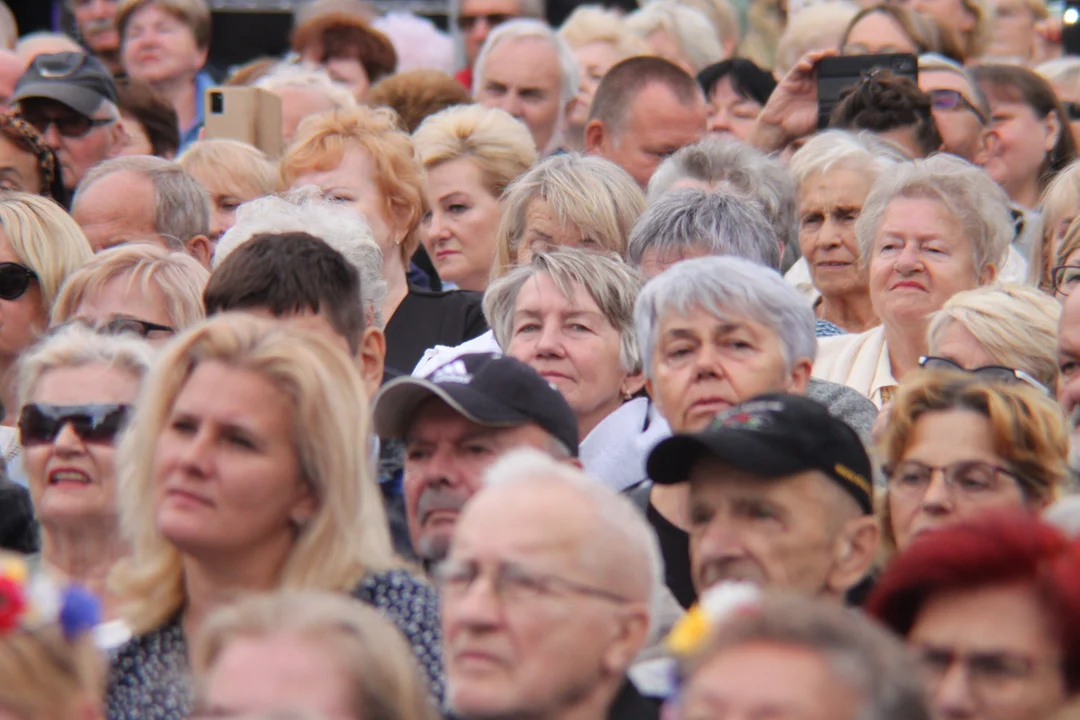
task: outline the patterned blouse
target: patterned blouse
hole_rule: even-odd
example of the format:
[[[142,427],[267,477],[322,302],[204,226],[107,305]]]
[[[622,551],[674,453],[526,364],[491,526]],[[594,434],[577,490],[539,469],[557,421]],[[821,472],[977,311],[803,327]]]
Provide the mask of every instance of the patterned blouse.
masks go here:
[[[190,713],[192,704],[187,644],[179,613],[161,627],[134,639],[113,652],[106,701],[108,720],[184,720]],[[352,591],[352,596],[377,608],[403,632],[426,675],[433,696],[440,704],[445,690],[441,653],[441,635],[436,594],[432,588],[401,568],[369,576]]]

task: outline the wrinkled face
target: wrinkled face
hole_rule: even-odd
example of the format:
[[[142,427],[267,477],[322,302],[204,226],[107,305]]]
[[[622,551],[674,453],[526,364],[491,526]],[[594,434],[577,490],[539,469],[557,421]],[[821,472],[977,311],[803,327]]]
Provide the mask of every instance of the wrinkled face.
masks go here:
[[[818,470],[778,478],[766,478],[739,470],[714,457],[707,457],[696,463],[690,475],[688,526],[693,581],[699,595],[720,582],[745,581],[764,587],[818,595],[827,589],[840,529],[838,504],[845,500],[828,484],[833,482]]]
[[[418,408],[405,439],[405,457],[403,486],[408,524],[413,547],[423,559],[437,562],[445,558],[462,507],[483,485],[483,473],[503,453],[519,447],[530,447],[549,453],[553,439],[537,425],[497,428],[483,426],[466,418],[439,399],[432,398]]]
[[[1011,195],[1028,184],[1037,183],[1047,156],[1053,149],[1061,131],[1053,112],[1041,117],[1031,106],[1019,101],[1004,101],[988,92],[991,108],[991,126],[996,140],[985,167],[988,174]]]
[[[774,718],[788,720],[856,720],[862,707],[862,699],[836,677],[827,660],[808,649],[766,642],[753,642],[727,649],[704,664],[691,676],[684,689],[678,707],[678,720],[711,720],[717,718]]]
[[[730,76],[726,76],[714,85],[709,95],[707,129],[710,134],[722,137],[732,137],[742,141],[746,140],[762,107],[756,100],[739,94],[733,89]]]
[[[356,720],[352,705],[355,691],[334,653],[318,640],[293,633],[278,633],[263,638],[237,637],[226,645],[207,674],[205,686],[198,704],[202,715],[212,717],[233,717],[291,712],[309,714],[330,720]]]
[[[1063,660],[1057,631],[1052,625],[1053,614],[1030,586],[1011,584],[979,587],[974,589],[933,595],[922,607],[906,639],[918,655],[925,670],[932,714],[934,719],[969,718],[980,720],[1042,720],[1051,718],[1067,699],[1062,667]]]
[[[799,189],[799,242],[801,254],[807,261],[815,288],[827,298],[867,292],[868,282],[866,267],[861,264],[854,226],[873,181],[866,173],[844,168],[833,168],[823,173],[816,173],[807,178]]]
[[[58,131],[56,122],[73,116],[84,117],[72,109],[60,103],[44,99],[32,98],[18,102],[20,111],[29,122],[40,130],[45,141],[56,155],[64,186],[69,192],[73,191],[90,168],[111,157],[119,151],[122,140],[117,122],[108,122],[108,116],[99,109],[91,118],[102,122],[80,137],[66,137]]]
[[[473,66],[490,32],[502,21],[516,17],[520,13],[518,0],[463,0],[460,6],[459,22],[462,30],[468,66]]]
[[[5,136],[0,135],[0,190],[11,190],[36,194],[40,193],[42,181],[41,173],[38,166],[37,158],[17,145]]]
[[[297,525],[313,516],[316,500],[301,471],[292,431],[295,411],[282,392],[261,375],[208,360],[198,364],[179,393],[168,413],[154,450],[155,516],[158,530],[185,555],[237,553],[285,558],[295,542]]]
[[[900,24],[891,16],[883,12],[874,12],[865,16],[851,28],[842,51],[844,55],[888,54],[901,53],[919,54],[919,49]]]
[[[950,109],[933,108],[932,113],[941,137],[944,151],[951,153],[972,162],[976,162],[982,149],[984,130],[984,126],[977,113],[970,108],[978,107],[974,90],[965,77],[955,72],[935,70],[920,70],[918,80],[919,88],[928,93],[934,90],[952,90],[958,92],[967,101],[967,105],[960,104]]]
[[[547,274],[537,274],[522,286],[515,304],[511,337],[505,349],[507,354],[528,364],[562,393],[578,418],[579,430],[583,437],[601,420],[622,404],[628,375],[620,360],[621,336],[584,287],[575,284],[573,297],[566,297]]]
[[[7,365],[15,361],[18,355],[35,342],[47,326],[49,309],[45,306],[38,282],[32,280],[26,292],[18,298],[11,300],[0,299],[0,364]],[[0,263],[14,263],[27,267],[25,263],[15,252],[4,229],[0,227]]]
[[[673,265],[684,260],[708,256],[712,254],[712,249],[705,246],[692,246],[680,248],[673,252],[666,252],[651,246],[642,256],[639,270],[647,280],[655,277],[668,269]],[[677,189],[680,183],[671,189]]]
[[[528,264],[535,253],[553,249],[559,247],[573,247],[597,250],[602,247],[598,239],[590,237],[579,227],[562,221],[556,216],[550,204],[541,197],[537,196],[530,201],[526,209],[525,224],[517,251],[517,264]]]
[[[1037,31],[1038,19],[1023,0],[998,0],[994,6],[994,34],[992,43],[986,52],[988,56],[1004,59],[1011,59],[1023,62],[1030,60],[1037,49],[1038,36]]]
[[[145,284],[133,281],[131,273],[110,278],[97,292],[87,293],[71,315],[73,319],[83,320],[94,326],[100,326],[114,320],[124,318],[133,319],[178,329],[169,311],[167,298],[159,285],[153,282]],[[151,330],[146,339],[154,346],[161,347],[173,337],[174,333],[162,330]]]
[[[599,154],[626,170],[643,189],[661,162],[684,146],[696,142],[705,134],[707,113],[704,98],[698,98],[688,107],[683,105],[669,88],[659,83],[652,83],[641,90],[632,102],[620,129],[609,133]]]
[[[541,154],[546,153],[558,139],[564,108],[561,99],[562,74],[555,49],[545,40],[538,38],[516,38],[500,41],[488,54],[483,68],[484,76],[475,78],[475,98],[482,106],[500,108],[522,121],[528,127]]]
[[[959,487],[949,487],[941,471],[935,471],[924,493],[915,493],[901,489],[901,478],[890,478],[888,502],[893,535],[898,549],[903,550],[918,535],[991,509],[1026,507],[1025,496],[1017,479],[999,473],[990,489],[976,491],[964,478],[958,478]],[[966,410],[950,410],[924,413],[913,424],[901,461],[914,461],[940,469],[958,462],[976,461],[1007,468],[1009,464],[994,448],[992,424],[984,414]]]
[[[120,4],[119,0],[75,0],[71,4],[80,36],[94,53],[111,53],[119,50],[120,40],[115,25],[114,18]]]
[[[441,279],[455,283],[461,289],[483,291],[487,286],[495,256],[496,235],[500,219],[500,206],[497,198],[488,189],[481,171],[471,159],[463,157],[431,167],[426,174],[425,190],[430,210],[425,218],[423,244]]]
[[[95,253],[119,245],[135,241],[157,242],[158,236],[154,214],[154,188],[151,180],[134,172],[123,170],[106,175],[78,193],[72,211],[72,217],[80,226]]]
[[[771,328],[753,319],[742,317],[719,317],[704,308],[696,307],[685,315],[667,314],[660,322],[652,358],[652,378],[647,381],[648,392],[674,433],[701,431],[719,413],[754,396],[768,392],[800,392],[795,370],[789,371],[783,355],[781,340]],[[808,372],[809,362],[803,361],[803,374]]]
[[[114,443],[80,439],[70,423],[65,423],[51,442],[39,444],[23,443],[23,456],[36,516],[47,530],[62,532],[66,527],[81,520],[117,519],[116,476],[114,461]],[[130,373],[107,364],[93,364],[75,367],[60,367],[47,371],[38,381],[28,399],[29,403],[45,405],[74,406],[100,404],[133,404],[138,396],[139,380]]]
[[[154,4],[147,4],[129,16],[123,39],[122,56],[124,66],[130,76],[153,83],[194,77],[206,62],[207,49],[198,47],[193,30],[177,16],[165,9]]]
[[[975,268],[974,247],[963,234],[963,228],[938,201],[932,199],[897,197],[886,208],[871,248],[869,263],[869,278],[871,298],[875,311],[885,324],[899,326],[925,323],[930,313],[937,311],[957,292],[974,288],[982,284]]]
[[[578,102],[574,107],[569,119],[570,124],[576,127],[583,127],[587,121],[593,98],[601,81],[611,67],[624,58],[614,44],[606,41],[588,42],[574,49],[580,75],[580,90],[578,96]]]

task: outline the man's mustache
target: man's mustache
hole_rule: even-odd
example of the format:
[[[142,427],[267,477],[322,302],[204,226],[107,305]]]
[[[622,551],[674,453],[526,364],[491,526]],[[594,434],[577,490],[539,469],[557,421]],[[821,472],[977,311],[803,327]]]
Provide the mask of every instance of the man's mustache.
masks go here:
[[[418,501],[417,516],[421,523],[431,512],[442,511],[459,511],[470,498],[470,495],[457,490],[452,490],[442,486],[432,487],[428,486],[421,494]]]

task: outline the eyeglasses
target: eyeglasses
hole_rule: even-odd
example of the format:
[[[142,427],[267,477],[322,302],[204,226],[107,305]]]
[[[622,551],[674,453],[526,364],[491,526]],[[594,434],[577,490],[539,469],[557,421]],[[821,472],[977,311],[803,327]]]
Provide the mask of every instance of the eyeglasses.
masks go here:
[[[934,473],[940,471],[943,475],[946,487],[951,491],[971,500],[977,500],[997,491],[1001,487],[1000,476],[1004,475],[1020,483],[1020,478],[1007,468],[980,461],[960,461],[944,466],[931,466],[918,461],[909,460],[899,462],[894,466],[885,468],[889,492],[897,496],[918,498],[924,496],[931,482]]]
[[[24,110],[20,113],[21,117],[34,127],[42,136],[46,135],[50,126],[55,124],[60,135],[66,138],[83,138],[94,128],[117,122],[111,118],[91,118],[75,113],[66,113],[54,116],[35,111],[28,112]]]
[[[949,111],[957,109],[966,109],[976,115],[980,122],[984,125],[989,121],[983,111],[971,103],[963,94],[956,90],[948,89],[936,89],[928,91],[932,102],[932,108],[935,110]]]
[[[499,563],[491,581],[495,595],[503,601],[520,604],[536,599],[564,594],[575,594],[589,596],[621,604],[628,602],[627,598],[609,591],[551,575],[532,571],[512,563]],[[434,580],[444,597],[461,598],[481,575],[481,567],[477,562],[446,560],[435,569]]]
[[[1080,121],[1080,103],[1063,101],[1063,106],[1067,117],[1069,121]]]
[[[470,33],[480,20],[484,20],[487,25],[492,28],[501,24],[513,18],[514,16],[502,13],[494,13],[490,14],[466,15],[458,16],[456,23],[461,32]]]
[[[20,264],[11,262],[2,262],[0,266],[0,299],[11,301],[19,298],[25,294],[33,280],[37,279],[36,273]]]
[[[917,649],[917,659],[921,670],[930,684],[937,685],[955,664],[962,664],[974,693],[983,698],[991,699],[1004,693],[1011,692],[1017,684],[1027,681],[1041,665],[1036,659],[1006,652],[983,652],[961,653],[950,649],[925,647]]]
[[[1051,271],[1051,281],[1055,292],[1067,297],[1080,282],[1080,266],[1072,265],[1054,266]]]
[[[1033,386],[1050,395],[1050,390],[1029,374],[1022,370],[1001,366],[987,366],[971,369],[966,369],[948,358],[932,356],[921,356],[919,360],[919,366],[925,369],[957,371],[983,378],[987,380],[1008,383],[1024,382]]]
[[[65,425],[70,424],[81,441],[111,445],[127,421],[133,406],[126,404],[52,405],[46,404],[30,404],[23,407],[18,420],[21,445],[26,446],[52,443]]]
[[[131,317],[118,317],[93,327],[100,333],[113,335],[126,334],[133,334],[148,340],[152,333],[175,334],[175,328]]]

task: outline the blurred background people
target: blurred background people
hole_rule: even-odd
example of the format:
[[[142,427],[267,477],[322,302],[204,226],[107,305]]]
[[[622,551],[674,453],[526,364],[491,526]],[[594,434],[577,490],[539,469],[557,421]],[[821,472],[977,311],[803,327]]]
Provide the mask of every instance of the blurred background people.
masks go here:
[[[48,146],[41,135],[34,127],[17,115],[4,113],[0,117],[0,188],[40,195],[64,204],[67,194],[64,190],[53,151]]]
[[[392,43],[386,35],[372,27],[366,19],[348,13],[328,12],[316,16],[297,26],[292,33],[292,48],[302,62],[323,68],[333,81],[347,87],[358,103],[363,101],[370,87],[386,76],[393,74],[397,65],[397,54]]]
[[[706,67],[698,73],[697,79],[708,101],[707,114],[707,132],[719,136],[731,136],[741,141],[746,141],[754,121],[776,86],[776,80],[769,72],[755,65],[752,61],[741,58],[731,58]]]
[[[680,3],[673,0],[651,0],[627,16],[626,23],[629,30],[647,44],[651,53],[676,65],[692,76],[712,64],[727,58],[738,38],[733,36],[722,41],[714,24],[705,13],[687,3]]]
[[[177,112],[170,102],[147,82],[131,78],[122,78],[117,81],[118,100],[125,136],[125,143],[120,155],[154,155],[166,159],[173,159],[180,146],[180,132]]]
[[[69,4],[74,18],[78,37],[90,53],[96,56],[115,74],[120,74],[123,70],[120,55],[120,39],[115,20],[116,14],[121,4],[121,0],[75,0]]]

